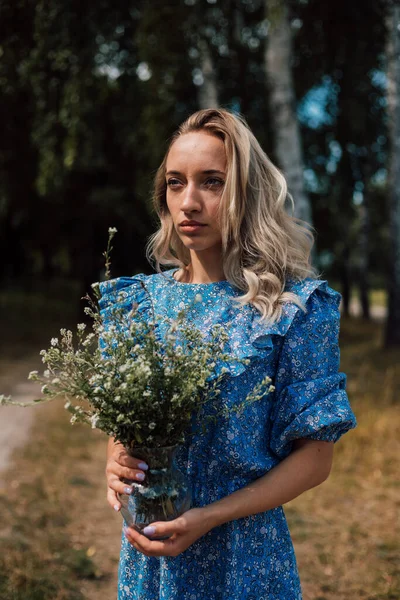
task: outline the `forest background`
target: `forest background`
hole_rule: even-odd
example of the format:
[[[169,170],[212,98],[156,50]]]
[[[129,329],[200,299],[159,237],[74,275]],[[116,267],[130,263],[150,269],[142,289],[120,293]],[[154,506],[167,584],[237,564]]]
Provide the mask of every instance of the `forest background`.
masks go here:
[[[32,394],[20,383],[29,370],[40,367],[38,352],[60,328],[84,320],[82,296],[104,275],[104,252],[110,226],[118,228],[112,255],[112,277],[152,271],[144,252],[147,238],[158,225],[151,204],[152,180],[174,130],[189,114],[202,107],[221,106],[243,114],[265,151],[286,174],[298,215],[314,225],[317,234],[314,262],[324,278],[342,294],[342,369],[348,373],[348,391],[359,422],[358,428],[338,444],[336,468],[327,483],[287,507],[306,600],[400,600],[398,466],[399,447],[400,335],[400,4],[395,0],[112,0],[87,1],[0,0],[0,252],[0,329],[0,393]],[[2,422],[0,440],[3,475],[0,479],[0,597],[5,600],[107,600],[114,595],[119,526],[104,501],[104,440],[71,427],[62,413],[38,410],[36,419],[9,412]],[[28,419],[31,427],[29,437],[21,438]]]
[[[347,306],[351,286],[386,288],[389,268],[389,210],[388,193],[389,139],[387,109],[387,3],[382,0],[324,2],[320,0],[291,0],[286,4],[276,0],[179,0],[164,2],[101,0],[95,3],[2,0],[0,27],[0,108],[3,118],[0,148],[0,249],[6,260],[0,263],[0,280],[5,287],[34,280],[35,285],[57,279],[79,281],[83,291],[100,278],[108,226],[119,229],[113,260],[115,276],[151,270],[144,257],[145,239],[158,226],[151,208],[152,179],[166,149],[169,136],[188,114],[201,107],[218,105],[243,113],[266,152],[287,174],[297,159],[291,150],[286,165],[279,158],[279,139],[295,117],[299,131],[304,186],[310,208],[302,212],[318,230],[316,264],[323,274],[337,280]],[[286,46],[290,43],[290,89],[293,114],[285,121],[277,119],[277,91],[284,86],[285,68],[280,57],[274,62],[280,67],[275,74],[268,64],[268,39],[283,19],[287,19]],[[289,186],[298,203],[297,188]],[[292,135],[289,147],[296,145]],[[280,12],[281,4],[289,13]]]

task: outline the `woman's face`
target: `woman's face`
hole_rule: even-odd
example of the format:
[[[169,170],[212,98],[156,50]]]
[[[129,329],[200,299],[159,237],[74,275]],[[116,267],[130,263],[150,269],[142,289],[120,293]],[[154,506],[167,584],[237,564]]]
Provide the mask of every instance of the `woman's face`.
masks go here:
[[[169,152],[166,165],[167,205],[173,220],[175,228],[184,245],[189,249],[196,251],[206,250],[221,245],[221,236],[219,224],[217,220],[217,213],[226,177],[226,156],[223,141],[216,136],[203,132],[194,132],[180,136],[173,144]],[[185,221],[195,221],[201,225],[185,225]]]

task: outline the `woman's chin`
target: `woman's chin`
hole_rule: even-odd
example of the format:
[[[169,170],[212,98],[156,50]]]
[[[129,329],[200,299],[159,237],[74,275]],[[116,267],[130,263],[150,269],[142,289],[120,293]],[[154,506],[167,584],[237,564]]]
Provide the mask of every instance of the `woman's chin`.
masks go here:
[[[193,251],[199,252],[211,249],[212,248],[221,247],[221,240],[216,240],[208,241],[194,238],[182,237],[180,239],[186,248]]]

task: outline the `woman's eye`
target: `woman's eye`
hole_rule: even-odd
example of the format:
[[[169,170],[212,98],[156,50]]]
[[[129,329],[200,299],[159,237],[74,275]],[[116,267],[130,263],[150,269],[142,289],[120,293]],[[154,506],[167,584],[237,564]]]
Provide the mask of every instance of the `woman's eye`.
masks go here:
[[[180,181],[178,179],[174,178],[170,178],[167,182],[167,185],[171,187],[176,187],[174,186],[180,185]]]
[[[212,187],[220,186],[224,185],[224,181],[221,180],[217,178],[208,178],[205,183],[207,186]]]

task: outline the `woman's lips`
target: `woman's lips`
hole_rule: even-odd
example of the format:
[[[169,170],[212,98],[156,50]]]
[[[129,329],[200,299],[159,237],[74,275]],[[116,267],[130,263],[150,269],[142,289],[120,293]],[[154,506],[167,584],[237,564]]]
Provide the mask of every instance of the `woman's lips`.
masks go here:
[[[186,225],[181,225],[179,226],[181,230],[182,230],[185,232],[193,232],[197,231],[206,226],[205,224],[190,224]]]

